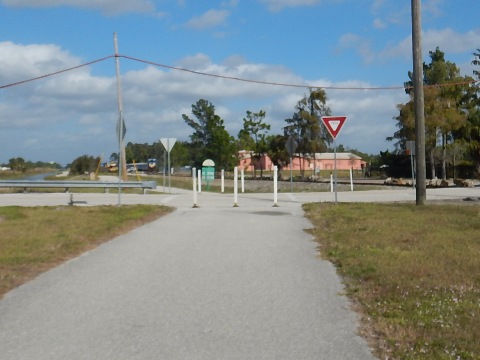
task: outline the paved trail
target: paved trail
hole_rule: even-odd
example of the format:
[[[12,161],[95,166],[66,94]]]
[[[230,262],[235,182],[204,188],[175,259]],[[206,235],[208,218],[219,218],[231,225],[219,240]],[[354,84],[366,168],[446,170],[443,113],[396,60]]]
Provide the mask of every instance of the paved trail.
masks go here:
[[[193,209],[190,193],[178,192],[174,194],[151,196],[124,196],[123,203],[148,202],[163,203],[178,207],[175,212],[109,242],[44,274],[9,293],[0,302],[0,359],[5,360],[100,359],[104,360],[167,359],[374,359],[367,345],[356,333],[358,324],[356,317],[342,293],[343,289],[332,265],[318,257],[316,245],[304,230],[311,226],[303,217],[301,202],[330,199],[332,194],[282,194],[279,200],[280,207],[272,207],[272,195],[241,194],[238,207],[233,207],[232,196],[201,193],[198,198],[199,208]],[[0,205],[66,204],[69,200],[66,194],[0,195]],[[74,199],[82,206],[117,202],[117,196],[106,194],[77,194]],[[412,199],[412,192],[398,192],[390,196]],[[370,193],[371,200],[378,197],[377,193]],[[465,196],[466,193],[446,196]]]

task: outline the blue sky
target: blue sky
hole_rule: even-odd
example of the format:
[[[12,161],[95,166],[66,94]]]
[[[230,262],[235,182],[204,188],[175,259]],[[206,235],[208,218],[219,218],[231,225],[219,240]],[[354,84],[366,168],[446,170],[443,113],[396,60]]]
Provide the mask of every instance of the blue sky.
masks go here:
[[[395,131],[396,104],[408,101],[403,90],[350,90],[330,89],[342,87],[357,88],[403,86],[412,67],[410,0],[236,0],[224,1],[158,0],[0,0],[0,86],[6,85],[75,66],[114,54],[113,32],[118,36],[119,54],[160,64],[220,75],[270,82],[325,87],[333,115],[344,115],[348,118],[336,142],[372,154],[394,147],[384,139]],[[118,150],[115,128],[118,115],[114,58],[56,76],[0,90],[0,164],[19,156],[32,161],[55,161],[64,165],[83,154],[108,157]],[[286,118],[292,115],[296,103],[308,92],[307,88],[285,87],[254,84],[201,76],[120,58],[124,115],[127,128],[126,142],[152,143],[164,137],[187,140],[192,131],[182,119],[182,114],[191,115],[191,105],[203,97],[213,103],[231,135],[236,137],[247,111],[266,110],[266,122],[272,125],[271,133],[281,133]],[[480,31],[477,0],[422,0],[422,20],[424,61],[429,62],[428,52],[440,48],[448,60],[456,63],[463,75],[473,75],[473,54],[480,46]]]

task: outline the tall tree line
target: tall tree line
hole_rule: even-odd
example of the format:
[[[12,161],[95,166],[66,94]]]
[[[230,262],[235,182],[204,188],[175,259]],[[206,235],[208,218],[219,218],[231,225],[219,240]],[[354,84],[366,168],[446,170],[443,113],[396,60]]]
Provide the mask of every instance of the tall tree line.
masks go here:
[[[312,158],[315,153],[328,151],[332,139],[322,124],[321,117],[333,113],[327,102],[327,93],[322,89],[311,89],[296,104],[291,117],[286,119],[282,134],[270,134],[270,125],[265,122],[266,112],[262,110],[256,111],[247,110],[243,121],[243,125],[236,138],[230,135],[226,129],[225,122],[216,112],[215,106],[206,99],[200,99],[191,106],[191,114],[181,114],[185,124],[193,130],[189,141],[177,142],[170,153],[172,166],[177,167],[188,165],[198,167],[207,159],[213,159],[218,169],[232,170],[238,163],[238,150],[248,150],[254,159],[259,159],[266,154],[280,169],[288,164],[289,158],[285,146],[287,140],[291,135],[297,143],[297,153],[305,158]],[[426,147],[430,176],[447,178],[449,168],[454,169],[460,165],[471,172],[464,174],[471,176],[480,174],[480,71],[475,69],[472,76],[461,76],[459,68],[453,63],[445,59],[445,54],[437,48],[429,52],[430,62],[424,64]],[[394,117],[398,129],[387,139],[395,142],[396,153],[385,152],[390,156],[378,156],[379,159],[401,156],[406,150],[407,141],[415,139],[412,76],[410,71],[404,88],[410,99],[407,103],[397,105],[398,115]],[[128,143],[126,147],[127,162],[144,162],[151,158],[157,159],[161,169],[165,152],[162,145],[159,141],[152,144],[140,144]],[[474,58],[472,62],[475,66],[480,66],[480,49],[473,53]]]
[[[285,120],[286,124],[283,130],[283,134],[269,134],[272,125],[265,123],[266,112],[262,110],[256,111],[246,111],[246,115],[243,119],[243,125],[236,138],[230,135],[226,129],[224,120],[216,113],[215,106],[207,100],[201,99],[191,106],[191,114],[182,114],[182,118],[188,126],[192,128],[193,132],[190,136],[190,141],[177,142],[171,152],[171,162],[173,167],[188,166],[201,167],[202,162],[207,159],[213,160],[218,168],[230,170],[238,164],[238,151],[243,150],[248,150],[254,160],[259,161],[263,155],[268,155],[274,164],[281,168],[288,164],[288,156],[285,146],[288,137],[292,136],[299,145],[298,150],[303,156],[312,156],[317,152],[326,151],[331,140],[320,118],[324,115],[329,115],[331,111],[327,104],[327,95],[323,89],[311,89],[296,105],[292,117]],[[162,167],[165,150],[160,141],[152,144],[141,144],[129,142],[126,146],[126,159],[128,163],[137,162],[144,162],[154,157]],[[111,160],[115,161],[118,154],[112,153]],[[260,166],[260,171],[265,170]]]
[[[460,76],[460,69],[453,63],[445,59],[445,54],[437,47],[435,51],[429,51],[430,63],[423,65],[424,74],[425,134],[425,145],[431,178],[440,177],[447,179],[447,164],[457,165],[459,160],[476,170],[477,175],[480,171],[479,102],[478,98],[479,90],[478,82],[475,82],[472,76]],[[411,97],[407,103],[396,105],[399,113],[394,119],[398,130],[386,140],[394,141],[398,152],[406,151],[407,140],[415,141],[415,125],[413,101],[415,95],[412,86],[412,73],[408,72],[410,80],[405,83],[406,93]],[[474,53],[475,59],[473,63],[479,65],[479,53]],[[479,76],[478,70],[473,75]]]

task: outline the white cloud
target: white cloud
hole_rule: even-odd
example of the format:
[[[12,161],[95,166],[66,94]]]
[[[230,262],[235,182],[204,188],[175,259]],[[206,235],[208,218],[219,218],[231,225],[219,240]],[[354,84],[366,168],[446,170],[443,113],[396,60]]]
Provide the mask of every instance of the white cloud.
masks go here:
[[[397,0],[374,0],[370,8],[375,19],[373,23],[373,27],[379,29],[383,29],[392,24],[403,27],[406,24],[410,24],[411,20],[411,5],[410,1],[406,2],[401,2]],[[427,20],[431,20],[433,18],[438,18],[445,15],[442,9],[446,0],[424,0],[422,3],[422,17]]]
[[[55,45],[45,44],[40,45],[36,44],[26,45],[15,44],[7,41],[8,42],[0,42],[0,65],[2,70],[0,73],[0,83],[5,84],[20,81],[50,73],[67,68],[79,65],[80,59],[71,55],[66,51]]]
[[[17,7],[32,7],[36,8],[45,7],[64,6],[68,6],[91,9],[97,9],[107,14],[112,15],[127,12],[155,12],[155,3],[151,0],[2,0],[0,1],[4,6]]]
[[[428,14],[430,16],[439,16],[443,14],[441,8],[444,2],[444,0],[427,0],[423,2],[422,7],[424,14]]]
[[[460,33],[448,28],[440,30],[428,30],[423,33],[423,48],[430,50],[434,50],[438,46],[443,51],[447,53],[458,53],[468,51],[473,51],[475,44],[480,44],[480,29],[469,31],[465,33]]]
[[[392,135],[396,130],[394,118],[397,114],[396,105],[408,101],[408,97],[402,89],[389,91],[375,90],[336,90],[331,88],[354,88],[352,89],[376,87],[372,84],[358,81],[334,82],[324,79],[308,80],[311,86],[325,86],[327,95],[327,104],[331,109],[333,115],[342,115],[347,116],[347,121],[338,138],[337,143],[353,149],[357,149],[364,152],[374,154],[387,149],[393,149],[393,143],[385,141],[387,137]],[[278,97],[272,108],[278,121],[267,117],[267,120],[272,120],[272,129],[280,134],[285,124],[283,120],[292,115],[296,104],[309,90],[298,89],[285,95]]]
[[[227,130],[235,137],[242,126],[242,120],[247,110],[256,111],[261,109],[267,111],[267,120],[272,124],[272,128],[281,131],[283,120],[293,112],[293,107],[302,95],[304,89],[291,89],[283,87],[242,82],[180,72],[173,72],[165,73],[155,69],[161,73],[162,83],[167,84],[161,91],[169,95],[165,102],[180,104],[189,109],[185,113],[189,115],[191,111],[190,106],[201,98],[206,99],[214,104],[218,114],[224,118]],[[286,68],[264,64],[253,64],[243,60],[239,57],[230,58],[221,64],[212,63],[205,55],[198,55],[192,58],[198,59],[203,58],[204,66],[200,67],[198,62],[195,62],[197,71],[245,79],[260,80],[270,82],[297,83],[303,83],[303,80],[293,74]],[[177,127],[191,135],[191,130],[186,126],[181,118],[182,112],[176,112]],[[284,97],[295,92],[294,101],[285,101]],[[185,62],[192,62],[191,58]]]
[[[352,48],[356,50],[363,59],[365,63],[370,63],[374,61],[375,55],[372,49],[371,42],[369,39],[353,34],[344,34],[340,39],[338,48],[339,50],[350,49]]]
[[[472,50],[472,44],[480,43],[480,30],[472,30],[465,33],[460,33],[448,28],[447,29],[437,30],[431,29],[422,33],[422,49],[424,52],[424,56],[438,47],[446,54],[452,54],[468,52]],[[380,54],[380,58],[395,58],[400,57],[406,59],[411,59],[411,37],[407,37],[397,44],[384,49]]]
[[[359,91],[337,90],[329,91],[330,104],[335,114],[347,116],[347,120],[338,139],[337,143],[369,153],[376,154],[380,150],[393,149],[393,143],[385,141],[388,136],[392,136],[396,129],[393,117],[397,115],[396,104],[407,102],[408,99],[403,90],[401,90],[385,91],[371,90]],[[365,87],[366,84],[349,82],[348,87]]]
[[[114,123],[116,108],[115,79],[111,79],[91,76],[89,68],[85,67],[54,76],[3,89],[0,99],[2,114],[0,126],[5,134],[11,134],[2,142],[4,147],[34,154],[41,154],[56,143],[58,147],[55,154],[47,154],[45,158],[61,157],[64,162],[73,160],[64,158],[76,144],[80,149],[81,145],[66,141],[70,134],[77,134],[76,139],[89,136],[93,139],[93,134],[98,134],[102,128],[104,132]],[[36,77],[75,66],[80,64],[80,59],[71,55],[58,46],[33,44],[29,45],[20,45],[9,42],[0,43],[0,67],[9,71],[3,71],[0,75],[0,84],[4,85]],[[92,124],[85,124],[86,115],[91,119]],[[80,139],[86,144],[85,139]]]
[[[383,49],[378,52],[373,52],[370,39],[353,34],[345,34],[340,39],[338,47],[339,50],[351,49],[355,49],[365,62],[368,63],[389,61],[393,59],[402,59],[408,62],[412,57],[412,42],[411,35],[406,37],[398,42],[389,44]],[[480,30],[473,30],[463,33],[458,32],[448,28],[439,30],[433,29],[427,30],[422,33],[422,49],[424,53],[424,57],[428,56],[428,52],[434,50],[438,46],[445,54],[458,54],[473,51],[472,44],[480,44]]]
[[[6,89],[0,98],[2,138],[2,149],[11,149],[12,156],[21,156],[33,160],[54,160],[64,164],[85,153],[93,155],[109,154],[117,150],[115,127],[117,116],[116,79],[94,76],[87,67],[35,82]],[[272,125],[271,134],[281,133],[285,125],[284,120],[292,115],[296,102],[309,92],[307,88],[301,88],[266,85],[230,80],[148,66],[140,70],[125,72],[122,76],[123,109],[127,128],[126,142],[151,143],[162,137],[175,137],[181,140],[187,140],[192,131],[181,118],[183,113],[191,115],[191,105],[203,98],[215,105],[217,113],[224,118],[227,130],[235,137],[242,126],[242,120],[247,110],[256,111],[261,109],[267,112],[266,121]],[[360,150],[374,153],[385,148],[384,139],[394,132],[395,104],[401,101],[401,92],[381,93],[377,92],[326,90],[333,112],[347,115],[351,118],[342,133],[341,143]],[[329,86],[335,85],[354,86],[359,83],[334,84],[325,79],[306,81],[283,66],[253,63],[240,56],[231,56],[221,63],[215,63],[205,54],[198,54],[178,60],[182,67],[202,72],[237,78],[257,80],[275,83]],[[2,66],[13,69],[16,61],[16,78],[25,79],[32,75],[31,62],[39,58],[33,75],[39,75],[53,69],[49,61],[60,57],[65,68],[78,63],[79,59],[54,46],[48,45],[38,45],[26,46],[1,43],[0,54],[4,53],[5,46],[15,49],[18,54],[13,57],[2,57]],[[39,159],[31,159],[31,154],[37,154]],[[365,127],[374,129],[370,133]]]
[[[224,24],[230,15],[230,11],[224,10],[218,10],[212,9],[199,16],[193,18],[186,23],[186,26],[190,28],[199,30],[218,26]]]
[[[63,157],[57,161],[65,163],[73,160],[65,157],[77,148],[101,153],[103,147],[116,150],[115,123],[117,117],[116,86],[115,78],[96,77],[91,74],[90,66],[23,85],[7,88],[0,99],[0,107],[3,115],[0,119],[0,127],[13,135],[3,142],[3,146],[18,149],[18,144],[28,138],[23,150],[39,154],[45,151],[43,142],[56,143],[58,147],[57,156]],[[246,110],[256,110],[266,107],[275,97],[288,92],[286,88],[265,86],[210,77],[148,66],[141,70],[122,73],[124,114],[127,125],[127,141],[152,143],[162,136],[174,136],[186,140],[191,131],[181,117],[182,113],[190,113],[192,104],[202,97],[211,101],[225,120],[230,133],[236,136]],[[0,54],[10,53],[16,56],[1,57],[1,66],[14,74],[7,79],[2,72],[0,84],[26,79],[79,64],[79,59],[68,54],[58,47],[49,45],[18,45],[11,43],[1,43]],[[298,82],[302,80],[285,68],[263,64],[253,64],[238,56],[227,59],[224,64],[215,64],[205,54],[197,54],[178,61],[183,67],[207,73],[275,82]],[[28,137],[20,135],[28,130]]]
[[[394,0],[374,0],[370,8],[372,13],[375,18],[373,26],[378,29],[383,29],[392,24],[401,26],[410,20],[411,9],[410,2],[408,4]]]
[[[412,58],[412,39],[410,35],[399,42],[395,44],[391,44],[386,47],[377,54],[376,53],[376,58],[381,61],[389,60],[394,59],[400,59],[407,60]]]
[[[8,128],[16,127],[23,128],[39,127],[49,124],[62,123],[69,114],[78,113],[101,112],[108,100],[105,95],[107,89],[114,90],[114,81],[103,78],[92,77],[87,67],[15,86],[5,88],[1,99],[6,112],[0,119],[0,126]],[[3,41],[0,45],[0,65],[3,70],[0,74],[0,84],[4,86],[80,65],[80,59],[54,45],[41,45],[37,44],[21,45]]]
[[[380,10],[384,5],[385,4],[385,0],[374,0],[372,6],[371,5],[372,11],[376,12]]]
[[[384,21],[378,18],[375,18],[373,22],[373,27],[377,29],[385,29],[387,26]]]

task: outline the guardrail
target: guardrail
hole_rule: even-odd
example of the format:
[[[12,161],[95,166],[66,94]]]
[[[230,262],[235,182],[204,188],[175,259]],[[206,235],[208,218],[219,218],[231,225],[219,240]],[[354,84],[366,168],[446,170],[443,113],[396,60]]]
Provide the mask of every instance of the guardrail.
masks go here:
[[[157,186],[157,182],[153,181],[137,182],[133,181],[117,182],[93,181],[62,181],[48,180],[40,181],[18,180],[2,180],[0,183],[0,188],[23,188],[26,193],[27,189],[40,188],[62,188],[65,192],[69,192],[69,189],[74,188],[103,188],[107,193],[109,189],[118,189],[119,187],[122,189],[142,189],[145,194],[147,189],[155,189]]]

